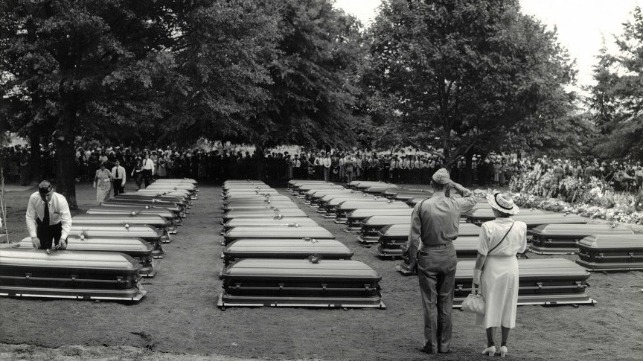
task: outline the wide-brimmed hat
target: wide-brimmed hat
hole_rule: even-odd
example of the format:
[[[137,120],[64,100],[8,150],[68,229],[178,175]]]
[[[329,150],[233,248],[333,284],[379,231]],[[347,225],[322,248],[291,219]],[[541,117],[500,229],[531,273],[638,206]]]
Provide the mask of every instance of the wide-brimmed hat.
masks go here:
[[[490,206],[494,209],[506,214],[513,215],[517,214],[519,212],[519,208],[514,202],[512,198],[509,194],[505,194],[497,192],[496,193],[488,194],[486,198]]]

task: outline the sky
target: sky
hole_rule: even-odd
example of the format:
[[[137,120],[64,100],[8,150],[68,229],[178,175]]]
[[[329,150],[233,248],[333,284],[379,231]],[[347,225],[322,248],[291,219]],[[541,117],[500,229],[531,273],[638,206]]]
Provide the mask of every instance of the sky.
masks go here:
[[[603,38],[609,49],[613,47],[613,35],[622,33],[622,23],[632,18],[630,14],[636,5],[643,7],[643,0],[520,0],[523,13],[532,15],[551,28],[557,27],[559,42],[568,49],[571,57],[576,60],[577,78],[577,87],[593,85],[592,68],[596,61],[595,57],[598,53],[603,44]],[[380,0],[335,0],[335,6],[356,17],[367,26],[375,18]]]

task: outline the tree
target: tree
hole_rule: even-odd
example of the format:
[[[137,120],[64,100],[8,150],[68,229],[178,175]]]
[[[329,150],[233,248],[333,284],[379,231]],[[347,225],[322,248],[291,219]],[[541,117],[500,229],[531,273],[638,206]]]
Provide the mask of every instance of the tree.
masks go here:
[[[643,15],[640,7],[636,7],[632,13],[632,18],[623,25],[623,34],[615,37],[617,54],[610,54],[604,46],[598,56],[598,63],[594,69],[594,77],[596,84],[589,88],[591,95],[589,103],[594,115],[594,121],[600,129],[602,135],[594,148],[595,154],[615,158],[632,157],[643,160],[643,19]]]
[[[391,0],[383,2],[380,12],[369,33],[371,66],[364,78],[367,93],[379,92],[393,101],[394,107],[388,109],[388,121],[396,122],[409,142],[441,148],[449,165],[462,154],[471,154],[475,150],[484,153],[494,150],[504,150],[515,141],[524,144],[541,133],[538,128],[556,119],[561,119],[568,114],[573,95],[565,91],[564,86],[573,82],[574,70],[566,52],[557,42],[555,31],[549,31],[535,19],[520,14],[517,1],[494,0],[440,1]]]
[[[0,3],[0,70],[11,74],[11,80],[3,84],[4,100],[13,104],[15,110],[22,102],[32,112],[15,120],[51,133],[56,147],[57,173],[57,190],[66,196],[71,207],[77,207],[75,193],[74,142],[77,135],[104,135],[127,136],[127,130],[153,128],[155,120],[163,114],[160,104],[165,86],[182,84],[176,77],[173,56],[168,50],[172,46],[176,15],[181,4],[171,0],[57,0],[47,1],[7,0]]]

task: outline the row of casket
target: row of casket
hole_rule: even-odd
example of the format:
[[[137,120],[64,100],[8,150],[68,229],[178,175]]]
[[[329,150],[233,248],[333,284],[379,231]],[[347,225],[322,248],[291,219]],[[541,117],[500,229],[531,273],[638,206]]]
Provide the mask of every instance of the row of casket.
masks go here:
[[[118,207],[104,206],[93,208],[86,214],[73,217],[66,250],[34,250],[30,237],[23,239],[16,248],[0,250],[0,295],[19,297],[41,297],[104,300],[138,301],[147,293],[140,285],[140,277],[153,277],[157,271],[155,258],[162,258],[164,253],[161,244],[171,240],[169,233],[176,233],[176,226],[181,224],[181,216],[185,216],[197,192],[196,181],[184,179],[167,179],[156,181],[164,184],[133,193],[127,193],[118,197],[129,200]]]
[[[224,205],[223,242],[225,247],[222,253],[224,268],[221,274],[224,289],[218,300],[218,307],[257,306],[322,307],[329,308],[384,308],[379,287],[380,276],[366,264],[351,259],[353,252],[335,238],[329,231],[321,227],[304,213],[291,212],[299,209],[294,202],[287,204],[279,193],[259,181],[225,181],[223,188]],[[280,199],[278,206],[266,208],[265,204],[276,204],[275,199]]]

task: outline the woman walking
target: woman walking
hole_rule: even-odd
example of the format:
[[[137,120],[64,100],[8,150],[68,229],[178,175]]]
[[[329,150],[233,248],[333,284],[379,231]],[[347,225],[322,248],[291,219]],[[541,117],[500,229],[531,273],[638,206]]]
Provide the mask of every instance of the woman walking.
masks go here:
[[[526,223],[519,221],[514,221],[510,217],[518,213],[519,209],[508,194],[495,193],[486,197],[497,219],[483,223],[480,233],[479,240],[478,253],[474,270],[473,284],[479,285],[485,301],[485,316],[477,316],[477,324],[482,324],[486,327],[487,346],[482,353],[492,357],[497,351],[494,341],[494,332],[496,328],[501,327],[501,338],[500,354],[503,358],[508,352],[507,343],[509,332],[515,325],[519,284],[519,269],[516,254],[526,252]]]
[[[97,191],[97,201],[99,204],[103,202],[108,199],[110,194],[113,177],[110,171],[106,169],[105,161],[100,164],[100,169],[97,170],[95,174],[93,186]]]

